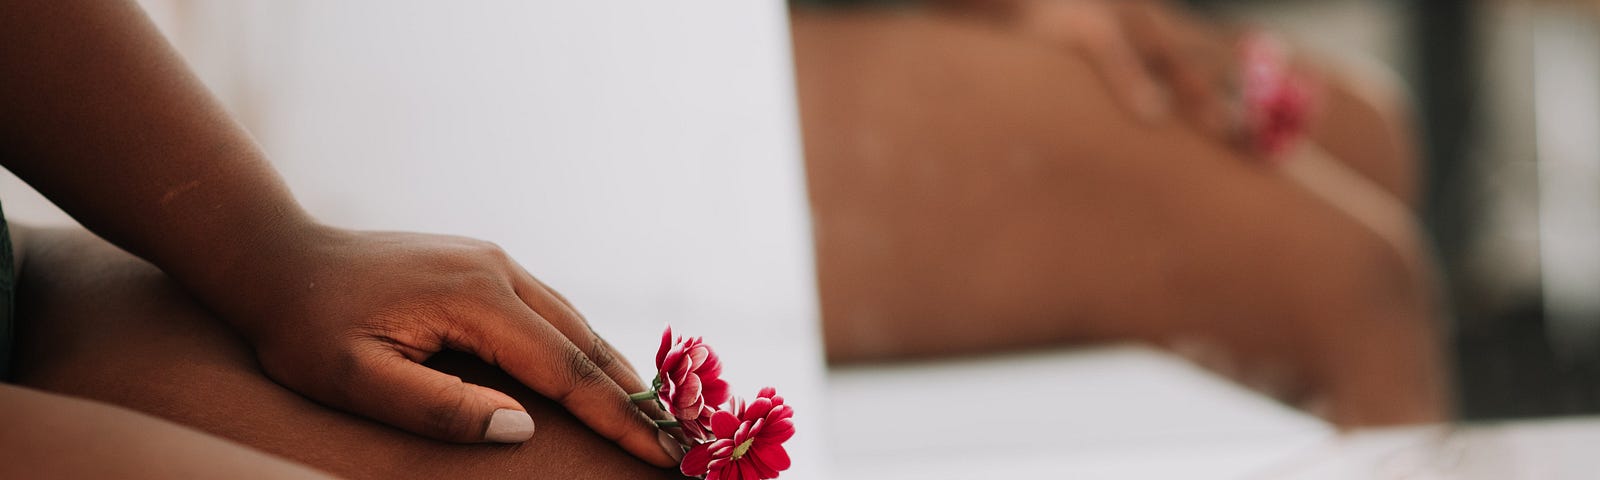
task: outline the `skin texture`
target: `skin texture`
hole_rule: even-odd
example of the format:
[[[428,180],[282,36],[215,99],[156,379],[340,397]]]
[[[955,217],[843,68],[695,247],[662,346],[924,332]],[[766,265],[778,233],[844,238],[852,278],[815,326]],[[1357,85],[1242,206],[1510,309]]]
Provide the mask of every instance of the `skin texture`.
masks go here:
[[[115,404],[184,425],[346,478],[493,478],[548,479],[682,478],[674,473],[644,463],[585,426],[557,404],[520,385],[515,379],[469,355],[449,351],[427,360],[427,365],[474,383],[501,390],[526,407],[539,427],[530,441],[516,445],[446,443],[421,437],[318,404],[268,379],[241,337],[193,301],[174,281],[154,267],[82,231],[15,229],[20,251],[18,383],[26,387]],[[223,441],[192,434],[172,441],[188,451],[225,450]],[[226,460],[186,455],[163,459],[181,465]],[[173,425],[137,416],[157,432],[176,429]],[[116,454],[143,459],[141,449]],[[116,418],[135,417],[120,411]]]
[[[1403,203],[1322,148],[1303,150],[1285,168],[1273,168],[1245,157],[1179,122],[1152,124],[1137,120],[1108,95],[1090,63],[1037,41],[936,10],[844,11],[796,10],[792,18],[802,116],[815,224],[826,343],[831,361],[848,362],[969,353],[1087,341],[1142,340],[1187,351],[1218,350],[1233,358],[1235,378],[1322,413],[1343,426],[1434,421],[1446,415],[1430,273],[1415,227]]]
[[[651,417],[664,418],[658,410],[640,411],[626,396],[647,387],[571,305],[489,243],[459,237],[345,230],[316,223],[294,200],[259,148],[199,83],[132,1],[124,0],[21,0],[0,3],[0,163],[46,195],[90,230],[159,267],[193,298],[241,334],[271,379],[320,402],[426,436],[457,442],[483,442],[496,411],[526,408],[504,391],[473,384],[418,364],[442,349],[463,350],[512,374],[522,384],[561,404],[589,426],[640,458],[660,466],[676,465],[677,448],[665,448]],[[496,439],[518,441],[522,434]]]

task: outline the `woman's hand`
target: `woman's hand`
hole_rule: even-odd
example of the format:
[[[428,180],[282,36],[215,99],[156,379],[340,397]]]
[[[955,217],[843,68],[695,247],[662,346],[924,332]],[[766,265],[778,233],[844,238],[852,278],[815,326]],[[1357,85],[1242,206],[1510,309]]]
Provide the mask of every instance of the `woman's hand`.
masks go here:
[[[235,291],[205,299],[249,338],[265,371],[277,381],[320,402],[434,438],[458,442],[521,442],[533,435],[533,423],[522,406],[507,395],[425,367],[419,363],[445,348],[470,352],[559,403],[600,434],[653,465],[674,466],[682,451],[628,397],[628,393],[648,390],[631,366],[591,329],[582,316],[558,294],[540,282],[491,243],[456,237],[402,233],[358,232],[317,227],[290,238],[231,268]]]
[[[425,435],[458,442],[521,441],[532,435],[533,423],[521,406],[505,395],[437,372],[416,363],[445,348],[468,350],[561,404],[599,433],[653,464],[670,467],[679,451],[627,397],[626,390],[645,391],[644,385],[569,305],[489,244],[449,237],[340,231],[315,226],[251,138],[210,95],[132,0],[84,0],[51,2],[0,2],[0,18],[16,19],[0,29],[0,72],[30,72],[1,81],[0,162],[102,237],[156,265],[246,336],[268,375],[310,398]]]
[[[1189,16],[1187,12],[1158,0],[1016,0],[1006,3],[1005,24],[1027,35],[1082,54],[1092,65],[1120,103],[1140,119],[1156,123],[1179,114],[1203,133],[1232,141],[1238,122],[1236,64],[1235,51],[1227,34]]]

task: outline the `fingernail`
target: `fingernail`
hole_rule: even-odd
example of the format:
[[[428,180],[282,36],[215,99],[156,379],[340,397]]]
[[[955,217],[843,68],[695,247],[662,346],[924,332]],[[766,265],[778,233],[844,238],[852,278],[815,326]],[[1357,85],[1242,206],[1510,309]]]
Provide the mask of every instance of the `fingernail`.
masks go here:
[[[658,441],[665,452],[676,461],[681,461],[684,455],[681,444],[672,436],[667,432],[663,430],[658,432]]]
[[[493,414],[485,433],[485,441],[504,443],[520,443],[531,438],[535,430],[535,425],[530,415],[525,412],[511,409],[498,409]]]

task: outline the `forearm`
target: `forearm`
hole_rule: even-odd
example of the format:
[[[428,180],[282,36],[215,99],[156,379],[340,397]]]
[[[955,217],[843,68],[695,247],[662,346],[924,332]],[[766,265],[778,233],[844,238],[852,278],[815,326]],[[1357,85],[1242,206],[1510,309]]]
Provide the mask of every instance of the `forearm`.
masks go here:
[[[312,224],[250,137],[207,92],[133,2],[122,0],[21,0],[0,5],[0,72],[6,72],[0,95],[0,162],[63,208],[87,228],[159,266],[188,285],[201,287],[216,282],[233,262],[274,238],[306,228]]]

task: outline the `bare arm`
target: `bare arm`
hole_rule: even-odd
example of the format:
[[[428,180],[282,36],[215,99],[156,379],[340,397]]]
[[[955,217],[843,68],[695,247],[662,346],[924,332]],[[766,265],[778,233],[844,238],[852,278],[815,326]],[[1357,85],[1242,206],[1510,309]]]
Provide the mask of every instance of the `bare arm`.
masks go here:
[[[445,349],[465,350],[503,369],[534,390],[561,403],[592,428],[641,458],[666,467],[682,452],[626,396],[647,387],[563,299],[488,242],[439,236],[347,231],[316,224],[298,204],[247,133],[208,94],[132,1],[123,0],[20,0],[0,5],[0,161],[99,235],[158,266],[247,337],[269,375],[306,396],[424,435],[459,442],[522,442],[535,430],[519,402],[503,393],[422,366],[420,362]]]
[[[215,290],[229,264],[266,243],[314,225],[249,136],[207,92],[155,30],[135,4],[123,1],[23,1],[0,3],[0,72],[6,72],[0,89],[0,162],[46,195],[92,231],[158,265],[193,288]]]

